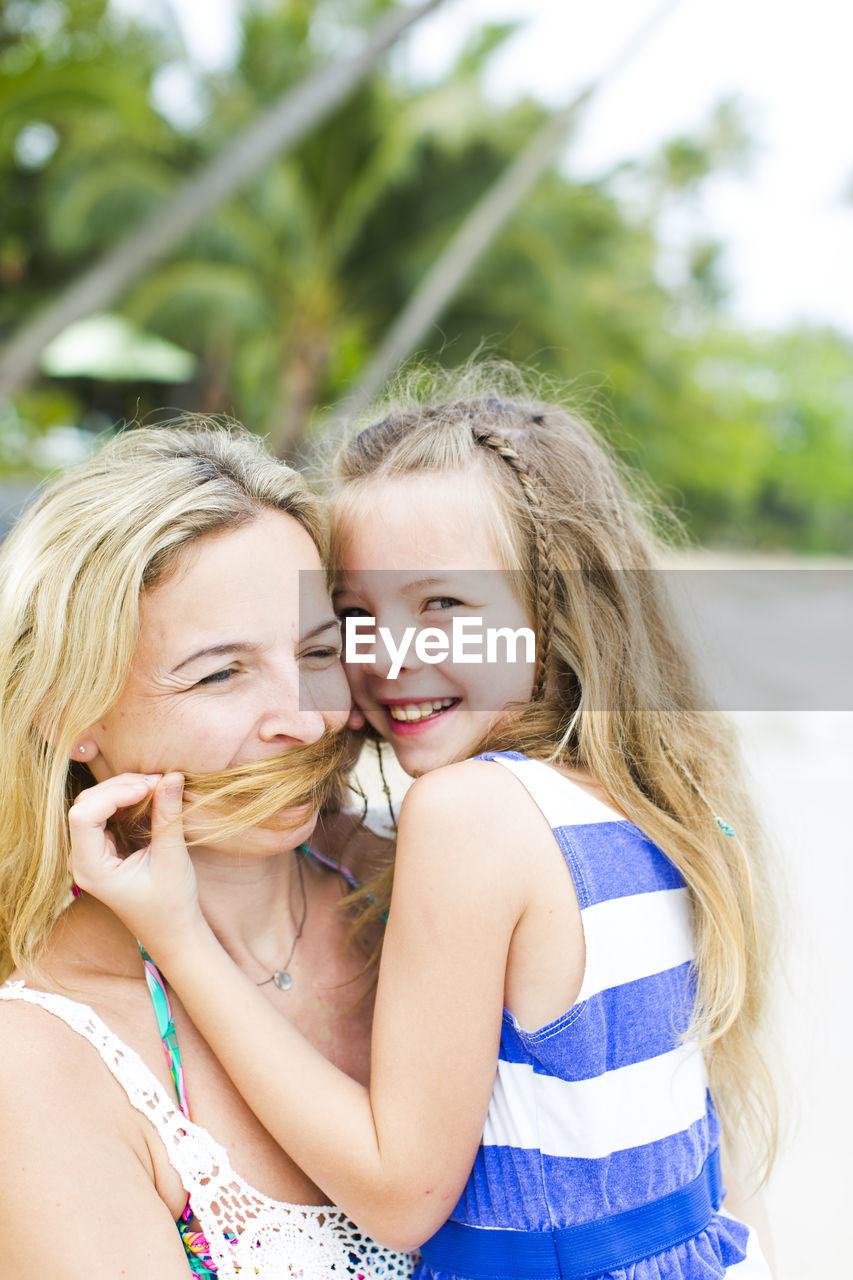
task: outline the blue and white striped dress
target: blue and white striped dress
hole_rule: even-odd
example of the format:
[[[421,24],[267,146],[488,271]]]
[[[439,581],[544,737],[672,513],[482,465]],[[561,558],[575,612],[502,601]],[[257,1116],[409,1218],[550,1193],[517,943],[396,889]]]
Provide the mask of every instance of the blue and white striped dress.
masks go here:
[[[694,951],[688,893],[681,874],[643,832],[554,769],[513,751],[487,755],[519,779],[549,822],[577,889],[586,945],[585,977],[576,1003],[558,1019],[533,1032],[522,1029],[512,1014],[504,1011],[497,1076],[475,1165],[450,1221],[476,1227],[540,1233],[597,1221],[657,1200],[695,1180],[718,1145],[719,1131],[701,1052],[677,1036],[689,1023],[693,994],[690,966]],[[770,1275],[753,1232],[725,1212],[716,1212],[705,1230],[659,1253],[595,1275],[617,1280],[702,1280],[726,1275],[738,1280]],[[419,1280],[445,1280],[455,1272],[422,1263]]]

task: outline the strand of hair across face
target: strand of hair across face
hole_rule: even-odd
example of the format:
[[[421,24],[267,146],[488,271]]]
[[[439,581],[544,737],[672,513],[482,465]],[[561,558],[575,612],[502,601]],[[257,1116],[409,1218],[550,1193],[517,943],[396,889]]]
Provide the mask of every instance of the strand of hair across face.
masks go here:
[[[517,477],[530,513],[535,554],[534,577],[539,650],[537,672],[531,699],[539,702],[544,698],[552,640],[556,582],[553,551],[547,525],[542,516],[541,502],[528,468],[512,445],[500,435],[471,428],[474,442],[491,451],[501,458]]]

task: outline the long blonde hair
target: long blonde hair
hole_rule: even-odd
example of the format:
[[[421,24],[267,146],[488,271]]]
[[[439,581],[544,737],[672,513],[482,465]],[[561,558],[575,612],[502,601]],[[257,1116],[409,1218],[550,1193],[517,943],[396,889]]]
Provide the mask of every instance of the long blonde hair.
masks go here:
[[[322,527],[318,507],[301,476],[269,455],[260,440],[241,428],[190,418],[164,427],[130,430],[111,440],[96,456],[50,483],[9,534],[0,558],[0,979],[17,966],[33,962],[69,898],[67,809],[78,791],[94,781],[85,766],[68,762],[77,738],[118,700],[127,679],[138,641],[140,596],[174,570],[182,550],[201,536],[245,525],[267,508],[296,518],[320,547]],[[319,743],[206,779],[188,779],[197,794],[212,795],[226,824],[252,824],[282,808],[308,803],[319,807],[335,790],[346,747],[342,734]]]
[[[371,424],[342,445],[335,458],[331,565],[340,564],[348,531],[376,481],[414,472],[466,471],[481,480],[491,498],[488,514],[506,569],[518,570],[525,604],[536,625],[540,661],[532,701],[501,721],[476,750],[512,748],[544,760],[588,769],[619,808],[665,851],[685,879],[694,906],[696,1002],[687,1036],[703,1042],[712,1090],[728,1139],[747,1139],[766,1172],[775,1152],[778,1124],[775,1094],[759,1043],[767,1000],[775,915],[762,833],[744,783],[744,770],[732,730],[699,686],[659,571],[659,546],[647,494],[640,493],[581,415],[530,392],[523,376],[505,366],[486,365],[432,378],[422,372],[396,389],[396,398],[381,405]],[[374,897],[388,895],[387,883],[370,887]]]

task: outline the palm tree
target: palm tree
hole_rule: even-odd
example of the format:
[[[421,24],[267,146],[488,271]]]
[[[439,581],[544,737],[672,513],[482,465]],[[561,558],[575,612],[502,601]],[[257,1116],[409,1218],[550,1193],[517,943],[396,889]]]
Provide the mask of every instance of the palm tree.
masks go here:
[[[73,321],[110,305],[137,279],[182,242],[220,204],[260,174],[273,159],[287,151],[330,114],[375,68],[383,54],[417,21],[439,5],[443,0],[421,0],[420,5],[390,12],[378,24],[356,54],[322,66],[283,94],[244,128],[119,243],[61,292],[59,297],[13,336],[0,357],[0,397],[9,395],[34,375],[43,346]]]
[[[565,144],[577,116],[593,96],[602,91],[654,34],[681,0],[664,0],[645,23],[633,34],[594,83],[583,90],[564,107],[550,116],[477,202],[386,333],[356,385],[340,409],[345,414],[352,413],[365,405],[416,347],[443,312],[479,259],[485,254],[494,239]]]
[[[222,205],[178,254],[145,277],[128,294],[123,309],[137,323],[195,348],[205,371],[197,391],[197,404],[208,411],[233,411],[267,433],[279,454],[297,455],[314,408],[336,397],[365,359],[374,329],[387,323],[399,304],[399,272],[388,268],[430,249],[436,228],[426,223],[416,231],[394,206],[410,200],[425,208],[424,192],[432,183],[428,157],[438,156],[444,169],[438,182],[448,201],[443,217],[455,222],[471,197],[480,169],[471,167],[467,148],[481,149],[489,138],[488,179],[503,160],[504,148],[528,129],[529,112],[506,112],[498,119],[479,88],[482,63],[509,29],[495,29],[479,38],[438,86],[415,90],[388,76],[374,76],[287,157],[280,157],[236,199]],[[221,131],[223,122],[257,109],[284,72],[276,59],[291,56],[304,37],[284,29],[292,15],[282,10],[255,12],[245,23],[242,52],[231,76],[219,79],[211,119]]]

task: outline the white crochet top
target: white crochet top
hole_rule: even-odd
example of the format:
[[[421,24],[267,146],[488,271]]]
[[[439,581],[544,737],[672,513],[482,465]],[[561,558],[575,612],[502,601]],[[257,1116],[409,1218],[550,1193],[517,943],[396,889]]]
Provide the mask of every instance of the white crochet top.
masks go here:
[[[30,989],[19,981],[0,986],[0,1000],[23,1000],[46,1010],[91,1042],[136,1109],[153,1124],[188,1195],[218,1271],[217,1280],[238,1280],[249,1276],[275,1280],[408,1280],[415,1262],[411,1256],[382,1247],[363,1234],[341,1211],[332,1206],[295,1205],[274,1200],[250,1186],[232,1167],[226,1151],[207,1130],[189,1120],[165,1093],[159,1080],[134,1050],[123,1043],[88,1006],[59,995]],[[237,1240],[228,1240],[226,1232],[236,1233]]]

